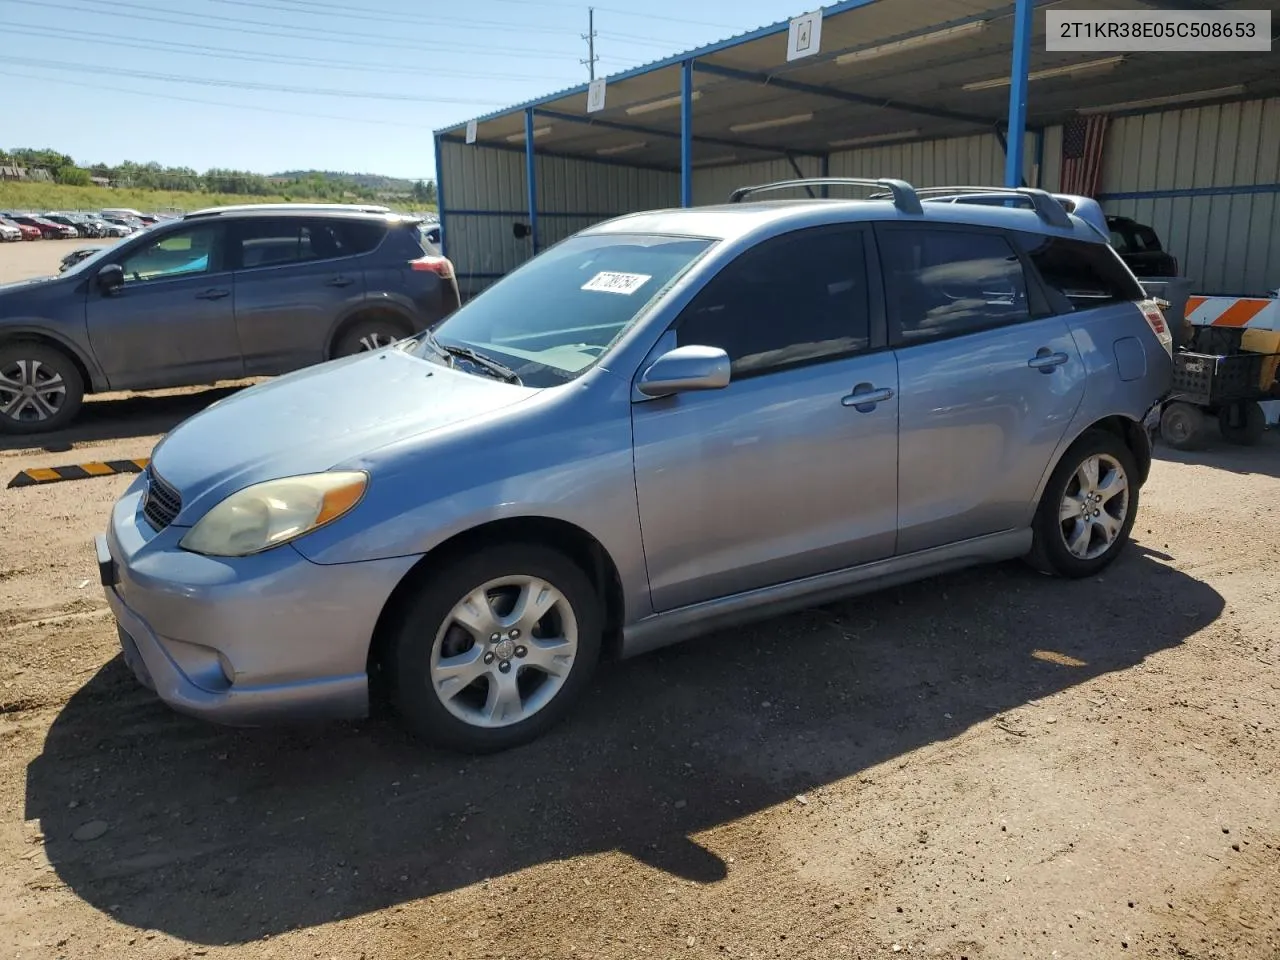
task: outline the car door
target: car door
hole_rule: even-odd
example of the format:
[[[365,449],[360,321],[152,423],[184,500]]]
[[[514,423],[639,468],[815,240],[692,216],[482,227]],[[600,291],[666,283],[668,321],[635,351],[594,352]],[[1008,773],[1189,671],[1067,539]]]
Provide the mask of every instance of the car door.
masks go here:
[[[881,292],[869,267],[874,258],[869,228],[856,224],[805,229],[762,242],[721,269],[682,311],[658,349],[697,344],[725,348],[732,362],[730,384],[721,390],[635,401],[632,408],[636,488],[652,601],[659,611],[889,557],[894,549],[896,519],[897,427],[896,363],[885,343]]]
[[[340,220],[294,217],[252,217],[233,224],[231,248],[236,280],[235,317],[248,375],[268,375],[281,373],[328,359],[329,340],[340,317],[358,307],[365,297],[365,275]]]
[[[115,261],[124,271],[124,285],[110,294],[89,283],[85,313],[89,338],[101,368],[113,389],[139,389],[207,383],[244,376],[233,313],[233,276],[225,267],[223,226],[215,221],[198,221],[149,237],[124,249]]]
[[[899,405],[898,554],[905,554],[1015,528],[1023,524],[1039,482],[1084,395],[1086,369],[1065,319],[1051,313],[1044,293],[1005,233],[966,225],[894,223],[876,225],[885,286],[890,340],[897,355],[900,390]]]

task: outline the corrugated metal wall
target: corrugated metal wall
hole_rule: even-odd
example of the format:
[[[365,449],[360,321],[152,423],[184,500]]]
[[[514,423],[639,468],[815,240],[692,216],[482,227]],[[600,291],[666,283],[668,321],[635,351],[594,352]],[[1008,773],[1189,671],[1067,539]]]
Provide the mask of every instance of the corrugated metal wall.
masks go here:
[[[444,203],[444,225],[448,255],[455,265],[464,296],[472,295],[528,258],[533,250],[530,239],[516,240],[511,229],[515,222],[529,222],[524,152],[445,142],[442,146],[440,182]],[[631,211],[679,204],[679,178],[677,174],[541,155],[537,159],[539,239],[542,249],[602,219]]]
[[[787,159],[741,164],[729,164],[703,168],[695,168],[693,172],[693,197],[695,205],[708,205],[726,202],[733,190],[739,187],[795,179],[799,176],[814,177],[821,175],[821,161],[816,158],[800,157],[795,160],[802,173],[798,175],[795,169]]]
[[[1170,111],[1115,119],[1107,132],[1100,199],[1108,213],[1128,216],[1152,226],[1179,260],[1184,274],[1195,280],[1198,293],[1263,294],[1280,286],[1280,129],[1280,98]]]

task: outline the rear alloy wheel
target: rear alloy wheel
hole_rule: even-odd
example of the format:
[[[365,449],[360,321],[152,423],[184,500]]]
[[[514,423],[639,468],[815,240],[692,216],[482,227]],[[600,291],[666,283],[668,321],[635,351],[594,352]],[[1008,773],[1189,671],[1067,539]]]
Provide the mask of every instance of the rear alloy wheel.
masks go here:
[[[59,350],[36,342],[18,341],[0,346],[0,432],[15,434],[31,434],[58,430],[72,420],[80,408],[84,391],[84,384],[78,369],[68,356]]]
[[[534,544],[516,543],[483,549],[433,572],[396,626],[390,658],[391,692],[395,708],[415,733],[444,747],[467,752],[489,752],[514,746],[537,737],[566,714],[587,683],[599,656],[601,637],[600,603],[588,578],[578,566],[557,551]]]
[[[1182,401],[1174,401],[1165,406],[1161,417],[1160,430],[1162,439],[1171,447],[1178,450],[1197,450],[1204,446],[1209,428],[1209,421],[1204,412],[1198,407]]]
[[[1139,497],[1136,462],[1121,438],[1101,429],[1086,432],[1062,459],[1047,484],[1034,521],[1034,539],[1029,561],[1043,572],[1077,579],[1095,574],[1113,562],[1127,542],[1136,516]]]
[[[1239,445],[1254,445],[1261,439],[1266,429],[1266,416],[1260,405],[1254,401],[1239,401],[1224,406],[1219,412],[1218,418],[1221,433],[1224,439],[1231,443]]]
[[[334,347],[333,354],[335,358],[380,350],[390,346],[408,335],[404,326],[397,321],[389,318],[374,318],[356,322],[339,336]]]

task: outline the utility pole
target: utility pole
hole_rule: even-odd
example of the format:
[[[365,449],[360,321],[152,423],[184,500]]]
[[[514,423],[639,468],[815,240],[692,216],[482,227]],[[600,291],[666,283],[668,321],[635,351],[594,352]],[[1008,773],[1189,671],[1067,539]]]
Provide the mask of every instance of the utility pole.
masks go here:
[[[588,67],[589,75],[589,79],[594,81],[595,77],[595,65],[598,59],[594,51],[594,41],[597,35],[594,29],[594,8],[589,7],[588,11],[589,19],[588,35],[580,35],[582,39],[586,40],[588,44],[588,59],[580,62]]]

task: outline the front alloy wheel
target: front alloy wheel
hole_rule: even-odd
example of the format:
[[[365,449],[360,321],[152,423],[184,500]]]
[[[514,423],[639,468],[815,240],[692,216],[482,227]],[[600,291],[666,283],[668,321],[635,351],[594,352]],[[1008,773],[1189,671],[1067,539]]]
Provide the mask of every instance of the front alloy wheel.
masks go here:
[[[394,616],[380,642],[379,666],[385,672],[386,692],[405,724],[421,737],[451,749],[474,753],[505,749],[536,738],[566,715],[589,681],[601,649],[603,615],[600,595],[583,569],[561,551],[535,543],[517,541],[481,547],[433,559],[400,589]]]
[[[36,342],[18,342],[0,346],[0,432],[21,433],[36,433],[59,429],[74,417],[81,404],[84,387],[79,371],[66,355],[55,349]]]
[[[485,728],[513,725],[533,716],[554,698],[571,672],[577,652],[578,624],[573,609],[564,595],[545,579],[529,576],[509,576],[484,583],[457,602],[438,631],[433,645],[430,672],[432,689],[449,712],[469,725]]]

